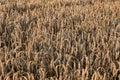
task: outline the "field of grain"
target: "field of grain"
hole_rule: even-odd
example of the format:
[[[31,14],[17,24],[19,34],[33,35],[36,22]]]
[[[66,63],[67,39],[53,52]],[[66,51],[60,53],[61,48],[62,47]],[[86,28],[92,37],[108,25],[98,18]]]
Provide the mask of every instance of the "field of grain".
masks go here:
[[[120,80],[120,0],[0,0],[0,80]]]

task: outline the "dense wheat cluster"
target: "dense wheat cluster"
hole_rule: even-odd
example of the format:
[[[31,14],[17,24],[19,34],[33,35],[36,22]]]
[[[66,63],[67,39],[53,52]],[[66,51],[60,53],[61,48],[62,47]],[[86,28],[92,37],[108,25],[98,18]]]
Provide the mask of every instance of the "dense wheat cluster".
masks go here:
[[[0,0],[0,80],[120,80],[120,0]]]

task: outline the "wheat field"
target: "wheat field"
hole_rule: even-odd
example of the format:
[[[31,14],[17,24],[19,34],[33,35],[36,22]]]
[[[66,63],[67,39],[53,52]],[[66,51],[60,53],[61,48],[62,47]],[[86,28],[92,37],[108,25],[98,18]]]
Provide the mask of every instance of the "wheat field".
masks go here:
[[[120,80],[120,0],[0,0],[0,80]]]

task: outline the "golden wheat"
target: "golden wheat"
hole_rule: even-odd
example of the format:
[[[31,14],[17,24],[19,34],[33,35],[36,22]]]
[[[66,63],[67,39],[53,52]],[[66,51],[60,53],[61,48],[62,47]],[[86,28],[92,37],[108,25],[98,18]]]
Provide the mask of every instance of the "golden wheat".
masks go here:
[[[120,0],[9,0],[3,1],[5,0],[0,0],[0,80],[120,80],[120,4]]]

